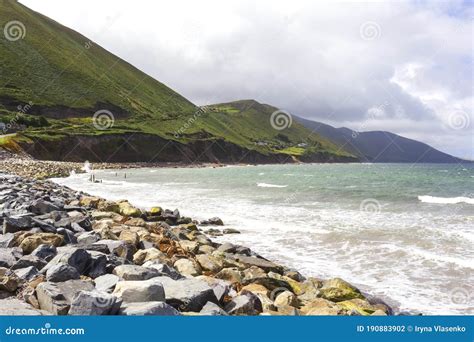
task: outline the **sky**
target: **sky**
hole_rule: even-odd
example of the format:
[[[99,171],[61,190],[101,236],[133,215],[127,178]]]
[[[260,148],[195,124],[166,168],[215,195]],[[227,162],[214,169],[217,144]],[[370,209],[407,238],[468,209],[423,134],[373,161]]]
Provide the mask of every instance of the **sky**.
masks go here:
[[[199,0],[150,1],[146,0],[87,0],[77,1],[51,0],[20,0],[23,4],[77,31],[177,91],[196,104],[201,105],[248,99],[270,104],[294,115],[360,131],[385,130],[427,143],[443,151],[463,158],[474,159],[474,97],[473,93],[474,63],[474,1],[381,1],[359,2],[349,1],[281,0]]]

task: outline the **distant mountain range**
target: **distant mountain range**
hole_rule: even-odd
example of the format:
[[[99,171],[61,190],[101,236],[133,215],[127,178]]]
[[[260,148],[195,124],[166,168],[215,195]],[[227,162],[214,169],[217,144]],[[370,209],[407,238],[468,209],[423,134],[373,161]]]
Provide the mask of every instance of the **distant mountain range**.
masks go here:
[[[442,152],[424,143],[415,140],[409,139],[393,133],[384,131],[379,131],[357,132],[345,127],[337,128],[331,126],[323,123],[296,117],[296,119],[306,127],[333,142],[344,147],[345,150],[357,156],[361,161],[370,162],[407,163],[448,163],[467,162],[464,160]]]
[[[459,160],[421,143],[384,132],[365,132],[353,137],[354,132],[293,117],[277,108],[251,100],[245,100],[199,107],[176,92],[80,34],[30,9],[14,0],[0,0],[0,143],[0,147],[11,152],[27,153],[36,158],[54,160],[112,162],[221,162],[238,163],[325,162],[385,161],[396,162],[454,162]]]

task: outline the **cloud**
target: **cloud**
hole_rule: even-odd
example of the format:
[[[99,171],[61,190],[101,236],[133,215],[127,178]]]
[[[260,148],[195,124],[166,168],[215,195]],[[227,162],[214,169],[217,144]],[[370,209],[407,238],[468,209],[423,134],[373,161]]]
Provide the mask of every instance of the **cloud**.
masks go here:
[[[474,159],[473,76],[473,52],[472,29],[474,14],[472,6],[461,1],[439,3],[426,1],[406,2],[344,2],[340,3],[307,1],[215,1],[211,0],[160,2],[115,0],[66,2],[59,0],[22,0],[25,4],[80,32],[179,92],[197,104],[205,104],[251,98],[277,106],[299,116],[354,128],[383,129],[424,141],[444,151]],[[466,117],[467,124],[453,125],[453,116],[457,122]]]

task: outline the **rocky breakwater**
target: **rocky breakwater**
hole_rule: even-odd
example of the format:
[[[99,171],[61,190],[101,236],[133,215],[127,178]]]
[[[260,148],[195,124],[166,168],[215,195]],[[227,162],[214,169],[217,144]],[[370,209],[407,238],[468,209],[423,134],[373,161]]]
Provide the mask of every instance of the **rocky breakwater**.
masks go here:
[[[0,235],[0,315],[386,315],[392,313],[390,308],[382,302],[368,297],[350,284],[338,278],[326,280],[303,277],[300,273],[269,261],[243,246],[215,243],[200,229],[201,225],[190,218],[181,216],[178,210],[173,211],[155,207],[148,211],[143,211],[126,201],[113,202],[69,189],[47,181],[27,179],[16,176],[0,175],[0,218],[3,229]],[[224,224],[219,218],[203,222],[207,226]]]

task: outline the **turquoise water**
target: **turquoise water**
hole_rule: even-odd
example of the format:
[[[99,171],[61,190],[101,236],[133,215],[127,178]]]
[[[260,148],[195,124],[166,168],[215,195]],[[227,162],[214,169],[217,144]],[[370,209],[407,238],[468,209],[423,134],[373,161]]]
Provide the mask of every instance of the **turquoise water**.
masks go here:
[[[307,164],[303,165],[279,165],[212,168],[185,168],[94,171],[97,179],[102,179],[102,183],[90,183],[86,174],[55,180],[68,186],[112,199],[126,198],[138,206],[147,207],[159,205],[173,209],[178,207],[183,214],[198,219],[220,216],[228,226],[239,229],[243,234],[220,237],[218,241],[228,241],[247,245],[265,256],[302,271],[305,275],[325,278],[339,276],[359,285],[363,290],[383,297],[402,310],[415,310],[433,314],[474,314],[474,247],[474,166],[430,164]]]

